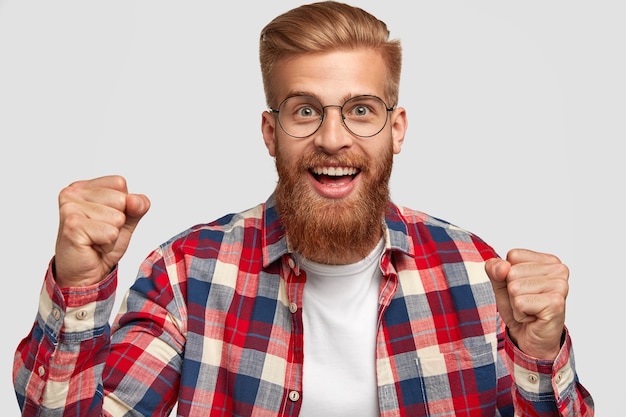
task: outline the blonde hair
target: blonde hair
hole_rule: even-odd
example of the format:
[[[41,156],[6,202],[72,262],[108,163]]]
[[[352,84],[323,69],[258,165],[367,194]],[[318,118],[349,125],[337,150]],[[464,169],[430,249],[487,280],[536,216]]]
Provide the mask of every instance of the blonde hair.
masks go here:
[[[378,51],[386,64],[389,76],[386,81],[385,94],[390,106],[395,106],[398,100],[402,55],[400,41],[388,39],[390,34],[385,23],[360,8],[334,1],[324,1],[297,7],[273,19],[261,32],[259,56],[265,94],[268,107],[277,106],[276,88],[272,83],[274,66],[280,60],[299,55],[337,50],[349,50],[363,48],[369,48]]]

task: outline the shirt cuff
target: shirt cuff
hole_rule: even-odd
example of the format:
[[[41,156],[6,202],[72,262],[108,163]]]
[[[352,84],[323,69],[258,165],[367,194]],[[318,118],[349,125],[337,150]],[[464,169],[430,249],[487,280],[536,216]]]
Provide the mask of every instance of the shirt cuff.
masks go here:
[[[59,288],[55,280],[51,261],[48,266],[43,287],[40,293],[38,315],[38,322],[47,335],[56,343],[62,333],[66,338],[72,335],[79,341],[93,337],[94,333],[108,325],[115,299],[115,294],[117,283],[117,268],[114,268],[110,274],[98,283],[90,286],[82,287]]]
[[[567,329],[564,329],[563,343],[560,351],[554,361],[539,360],[527,355],[517,348],[508,335],[505,344],[505,348],[512,363],[513,371],[512,375],[515,383],[520,389],[524,393],[532,400],[538,400],[555,397],[560,398],[567,396],[567,392],[573,385],[575,381],[575,371],[571,340]]]

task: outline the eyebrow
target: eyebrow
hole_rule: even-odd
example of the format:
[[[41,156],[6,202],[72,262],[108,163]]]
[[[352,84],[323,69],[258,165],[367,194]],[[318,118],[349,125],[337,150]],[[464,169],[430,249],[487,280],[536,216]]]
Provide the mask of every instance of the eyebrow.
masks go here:
[[[320,96],[314,93],[305,91],[295,91],[287,94],[283,100],[289,97],[298,96],[307,96],[312,97],[316,99],[323,105],[329,105],[328,103],[324,103]],[[373,93],[361,93],[353,94],[349,93],[340,98],[340,103],[333,103],[332,105],[336,104],[341,105],[352,98],[362,96],[378,96]]]

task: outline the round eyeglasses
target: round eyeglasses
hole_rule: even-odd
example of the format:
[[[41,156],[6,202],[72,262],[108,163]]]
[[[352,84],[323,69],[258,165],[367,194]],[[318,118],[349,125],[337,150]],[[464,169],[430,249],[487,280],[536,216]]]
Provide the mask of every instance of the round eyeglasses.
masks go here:
[[[321,126],[326,115],[326,109],[330,107],[339,107],[344,127],[354,135],[364,138],[373,137],[383,130],[388,120],[388,112],[393,111],[393,107],[389,108],[381,98],[371,95],[361,95],[350,98],[341,105],[329,105],[323,106],[319,100],[313,97],[305,95],[293,95],[283,100],[276,110],[270,107],[269,111],[276,114],[280,127],[286,134],[295,138],[305,138],[314,134]]]

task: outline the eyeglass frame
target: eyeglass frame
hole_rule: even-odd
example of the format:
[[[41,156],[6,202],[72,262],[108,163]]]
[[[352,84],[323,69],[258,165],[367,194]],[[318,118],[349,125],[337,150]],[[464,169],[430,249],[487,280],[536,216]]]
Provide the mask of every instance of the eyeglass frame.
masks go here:
[[[323,105],[320,100],[313,96],[306,94],[296,94],[288,96],[282,100],[277,108],[268,108],[268,112],[275,114],[279,125],[282,131],[289,136],[298,139],[302,139],[307,138],[315,134],[322,126],[326,116],[326,108],[331,107],[339,107],[342,124],[348,132],[358,137],[367,139],[377,135],[386,127],[389,119],[389,112],[396,110],[396,105],[389,107],[383,99],[375,95],[365,94],[354,96],[347,99],[340,106],[339,104]],[[285,102],[294,97],[308,97],[313,99],[321,105],[321,115],[319,124],[313,132],[304,136],[296,136],[289,133],[283,126],[280,120],[280,108]],[[370,135],[360,135],[352,131],[347,125],[345,121],[346,118],[343,113],[343,108],[347,102],[363,97],[366,98],[371,98],[379,100],[384,106],[385,110],[385,121],[378,131]]]

